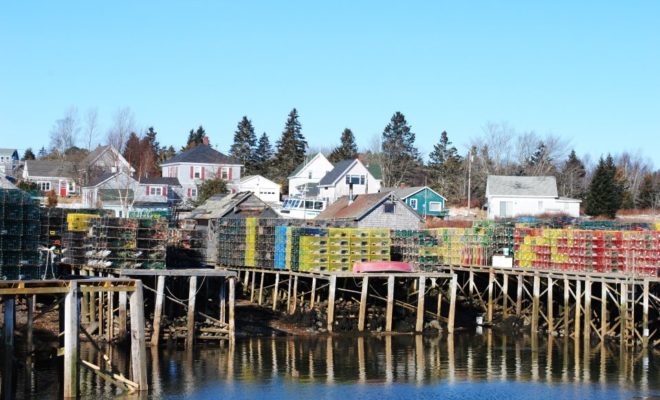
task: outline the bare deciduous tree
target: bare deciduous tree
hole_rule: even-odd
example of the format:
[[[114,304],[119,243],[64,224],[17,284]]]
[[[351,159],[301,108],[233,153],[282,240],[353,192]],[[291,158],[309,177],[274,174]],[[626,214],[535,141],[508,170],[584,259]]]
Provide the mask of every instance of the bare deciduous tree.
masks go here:
[[[113,124],[109,130],[107,136],[107,143],[115,147],[120,152],[122,152],[130,133],[135,131],[135,118],[133,113],[129,107],[119,108],[114,116]]]
[[[65,113],[63,118],[57,120],[50,134],[50,146],[53,151],[57,152],[60,157],[64,157],[65,151],[75,145],[79,129],[78,116],[77,109],[72,105]]]
[[[88,152],[92,150],[92,142],[95,140],[98,133],[98,108],[90,108],[87,112],[85,116],[84,138],[86,142]]]

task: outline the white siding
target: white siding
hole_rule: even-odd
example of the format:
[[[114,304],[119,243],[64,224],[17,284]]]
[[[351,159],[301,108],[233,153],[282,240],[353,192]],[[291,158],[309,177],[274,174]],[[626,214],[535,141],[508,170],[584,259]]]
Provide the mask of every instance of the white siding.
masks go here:
[[[365,176],[365,184],[353,184],[353,195],[367,194],[374,193],[378,193],[381,187],[380,180],[375,179],[361,162],[358,161],[341,176],[337,181],[334,186],[326,187],[321,187],[319,195],[320,198],[327,199],[329,203],[332,203],[341,197],[349,194],[349,185],[346,181],[346,176],[349,175]]]
[[[199,163],[177,163],[162,166],[162,177],[177,177],[182,187],[178,193],[183,200],[191,198],[188,194],[191,189],[195,189],[204,181],[208,179],[213,179],[217,176],[224,176],[232,179],[226,179],[229,191],[235,191],[239,188],[240,174],[240,165],[207,164]],[[195,177],[195,172],[198,172],[199,177]],[[193,172],[193,177],[191,177],[191,167]]]
[[[333,165],[323,155],[319,153],[300,171],[294,176],[289,178],[289,196],[294,196],[301,195],[301,192],[296,189],[296,187],[309,183],[318,183],[327,173],[333,169]]]
[[[279,185],[261,176],[253,176],[240,184],[239,191],[249,191],[255,194],[260,199],[265,202],[271,203],[280,202],[280,194],[281,190]]]
[[[488,200],[488,218],[491,219],[506,217],[514,217],[530,215],[532,216],[549,213],[561,213],[569,215],[573,217],[579,217],[579,201],[571,200],[558,199],[550,197],[515,197],[491,196]],[[510,215],[501,215],[502,207],[502,203],[508,203],[507,207]]]

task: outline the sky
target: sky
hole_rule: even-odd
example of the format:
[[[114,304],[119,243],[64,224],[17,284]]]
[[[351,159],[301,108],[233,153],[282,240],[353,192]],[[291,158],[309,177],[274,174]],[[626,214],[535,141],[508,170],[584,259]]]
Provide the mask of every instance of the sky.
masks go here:
[[[462,153],[487,123],[505,123],[519,132],[534,131],[540,135],[553,134],[566,139],[578,154],[598,158],[602,153],[639,152],[660,167],[660,1],[405,1],[337,1],[327,2],[305,1],[111,1],[42,1],[3,2],[0,6],[0,147],[18,149],[48,147],[52,126],[72,105],[82,118],[90,108],[98,109],[101,142],[119,108],[131,107],[138,129],[154,126],[161,144],[183,147],[190,129],[202,125],[219,150],[228,151],[238,122],[244,114],[253,121],[257,135],[267,131],[273,145],[282,132],[289,110],[298,108],[303,132],[312,148],[337,146],[342,129],[351,127],[361,148],[367,147],[380,135],[394,112],[402,111],[416,135],[416,145],[427,155],[444,129]]]

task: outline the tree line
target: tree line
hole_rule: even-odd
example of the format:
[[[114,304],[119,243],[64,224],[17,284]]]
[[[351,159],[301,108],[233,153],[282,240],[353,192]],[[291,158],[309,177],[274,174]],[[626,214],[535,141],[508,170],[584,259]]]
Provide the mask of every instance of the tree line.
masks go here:
[[[383,173],[383,187],[393,187],[401,185],[428,185],[448,199],[450,205],[466,205],[469,191],[473,208],[484,205],[487,176],[493,175],[539,176],[546,175],[556,176],[560,196],[582,199],[586,214],[614,216],[618,209],[650,209],[660,206],[660,172],[653,169],[651,162],[641,155],[626,152],[616,155],[605,155],[595,162],[587,155],[580,158],[564,139],[554,135],[541,136],[533,132],[517,132],[506,124],[487,123],[480,135],[471,138],[466,151],[460,152],[450,139],[448,132],[441,131],[426,160],[417,146],[415,132],[401,112],[395,112],[378,137],[374,137],[370,146],[359,152],[354,133],[347,127],[339,134],[339,146],[322,150],[332,163],[361,156],[365,162],[379,164]],[[294,107],[288,115],[280,136],[273,147],[266,131],[257,136],[252,120],[244,115],[238,122],[228,154],[245,166],[242,176],[260,174],[283,185],[283,193],[287,192],[287,178],[312,152],[303,133],[298,111]],[[139,133],[136,127],[135,118],[130,108],[120,108],[113,116],[112,124],[106,133],[105,141],[118,149],[136,170],[139,176],[156,176],[160,174],[160,163],[179,153],[209,141],[203,126],[189,130],[186,144],[177,152],[173,146],[160,146],[154,126]],[[41,148],[36,156],[30,148],[26,150],[23,158],[80,158],[87,154],[100,133],[96,109],[89,109],[82,119],[72,106],[52,127],[50,149]]]

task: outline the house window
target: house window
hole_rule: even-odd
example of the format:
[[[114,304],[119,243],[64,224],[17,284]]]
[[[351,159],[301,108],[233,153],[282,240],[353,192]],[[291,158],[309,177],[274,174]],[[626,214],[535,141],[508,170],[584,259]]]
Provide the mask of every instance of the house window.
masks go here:
[[[150,195],[162,196],[162,187],[158,186],[154,186],[150,187]]]
[[[221,179],[226,180],[228,179],[229,175],[229,169],[226,167],[222,167],[221,170]]]
[[[197,188],[192,188],[191,191],[191,196],[192,198],[196,198],[197,196]]]
[[[309,171],[308,175],[308,179],[312,179],[312,171]]]
[[[409,199],[408,203],[410,207],[416,210],[418,205],[417,199]]]
[[[442,203],[440,202],[429,202],[429,211],[434,212],[438,212],[442,211]]]
[[[346,175],[346,183],[349,184],[359,184],[364,185],[365,183],[365,175]]]
[[[40,191],[45,192],[50,191],[51,189],[51,183],[47,181],[42,181],[44,182],[37,182],[38,188],[39,186]]]
[[[384,213],[392,213],[392,215],[395,211],[395,204],[393,203],[385,203],[384,206]]]
[[[197,179],[201,179],[202,173],[202,167],[200,166],[195,166],[193,171],[193,178]]]
[[[541,200],[539,201],[538,202],[538,211],[541,212],[543,211],[543,201]]]
[[[70,193],[74,193],[75,191],[75,182],[71,181],[69,181],[68,184],[68,192]]]

